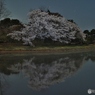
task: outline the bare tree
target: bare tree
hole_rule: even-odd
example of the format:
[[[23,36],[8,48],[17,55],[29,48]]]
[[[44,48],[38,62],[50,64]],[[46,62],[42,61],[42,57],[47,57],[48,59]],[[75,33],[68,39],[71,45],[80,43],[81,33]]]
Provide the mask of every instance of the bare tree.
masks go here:
[[[3,18],[10,16],[10,10],[9,12],[5,6],[6,4],[5,5],[5,0],[0,0],[0,20]]]

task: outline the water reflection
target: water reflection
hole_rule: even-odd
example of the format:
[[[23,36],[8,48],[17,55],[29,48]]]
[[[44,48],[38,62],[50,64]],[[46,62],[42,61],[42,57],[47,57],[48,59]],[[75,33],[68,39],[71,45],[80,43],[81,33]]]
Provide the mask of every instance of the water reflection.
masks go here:
[[[11,76],[11,74],[17,74],[21,73],[26,77],[28,77],[28,83],[27,83],[29,87],[30,87],[34,90],[40,90],[48,88],[48,87],[57,83],[63,82],[70,76],[71,76],[77,72],[88,60],[95,61],[95,53],[94,52],[90,53],[86,53],[72,54],[56,55],[25,55],[21,56],[21,55],[4,56],[0,56],[0,87],[1,93],[0,95],[4,95],[2,94],[6,87],[8,87],[8,81],[6,81],[6,77],[4,76]]]
[[[73,54],[73,55],[57,56],[34,56],[29,59],[22,59],[24,60],[20,63],[15,64],[10,66],[8,69],[15,72],[15,73],[18,72],[23,72],[25,76],[27,76],[29,79],[28,83],[29,87],[30,87],[35,90],[39,90],[44,89],[50,86],[51,85],[61,82],[62,82],[68,77],[74,74],[85,62],[86,57],[80,54],[79,55]]]
[[[6,81],[6,76],[2,73],[0,73],[0,95],[3,95],[4,91],[7,90],[7,89],[9,86],[7,79]]]

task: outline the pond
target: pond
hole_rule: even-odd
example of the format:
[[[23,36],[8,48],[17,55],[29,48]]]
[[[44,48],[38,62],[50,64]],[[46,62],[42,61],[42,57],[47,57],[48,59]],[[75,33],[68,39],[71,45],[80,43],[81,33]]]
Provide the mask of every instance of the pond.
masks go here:
[[[95,91],[95,52],[89,52],[85,53],[81,53],[63,54],[40,54],[36,55],[32,54],[23,54],[17,55],[12,54],[8,55],[0,55],[0,95],[88,95],[88,89],[90,94],[92,90],[92,93],[94,93]],[[90,88],[91,90],[89,90]]]

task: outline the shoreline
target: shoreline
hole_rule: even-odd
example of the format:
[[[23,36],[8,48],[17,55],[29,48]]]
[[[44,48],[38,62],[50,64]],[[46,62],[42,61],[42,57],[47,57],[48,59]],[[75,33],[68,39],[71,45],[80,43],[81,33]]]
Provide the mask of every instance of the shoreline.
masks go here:
[[[77,53],[86,52],[95,51],[95,45],[90,45],[92,46],[84,46],[76,47],[78,46],[73,47],[69,47],[69,45],[67,49],[67,47],[52,47],[54,48],[46,47],[48,48],[44,47],[37,48],[27,49],[20,49],[22,48],[18,49],[14,49],[10,50],[10,49],[5,50],[7,49],[3,50],[5,49],[0,50],[0,55],[3,54],[62,54],[73,53]]]

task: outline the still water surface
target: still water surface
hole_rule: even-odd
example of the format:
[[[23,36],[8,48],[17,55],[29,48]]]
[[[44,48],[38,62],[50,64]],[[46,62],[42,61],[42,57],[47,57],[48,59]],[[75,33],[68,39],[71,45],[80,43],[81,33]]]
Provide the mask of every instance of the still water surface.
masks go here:
[[[67,54],[60,54],[52,55],[54,54],[48,55],[32,55],[28,54],[18,55],[0,55],[0,95],[88,95],[87,91],[89,90],[87,89],[91,89],[95,90],[95,52],[87,52],[89,53],[85,53]]]

